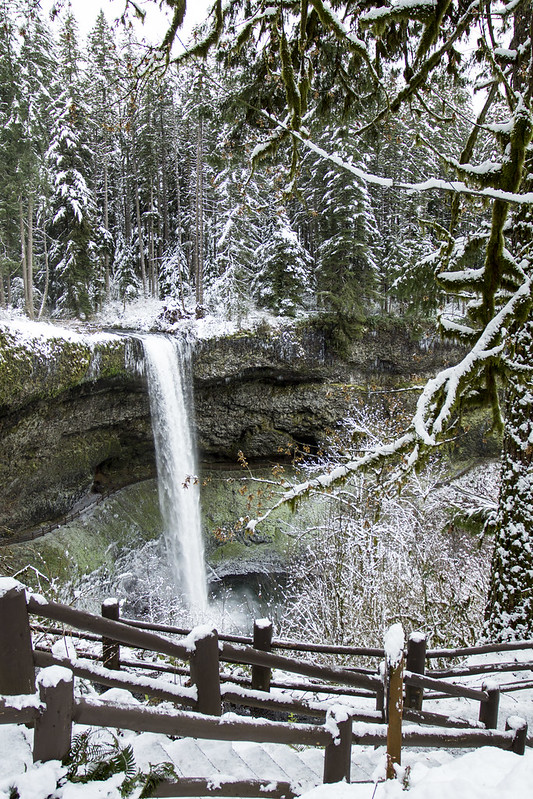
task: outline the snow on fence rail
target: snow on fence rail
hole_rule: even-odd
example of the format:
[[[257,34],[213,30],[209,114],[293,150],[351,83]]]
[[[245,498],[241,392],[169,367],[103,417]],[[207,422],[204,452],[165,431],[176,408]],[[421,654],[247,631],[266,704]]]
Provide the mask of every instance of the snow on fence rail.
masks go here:
[[[411,671],[419,671],[421,666],[425,671],[425,661],[435,659],[455,659],[472,655],[521,651],[533,649],[533,640],[479,645],[470,647],[426,649],[425,635],[418,633],[413,633],[408,642],[407,653],[408,660],[412,662],[414,657],[418,666]],[[382,660],[385,656],[385,648],[369,647],[357,647],[342,645],[318,644],[271,638],[269,649],[280,649],[308,653],[370,657],[374,657]],[[427,669],[428,676],[436,678],[455,677],[501,672],[514,672],[524,670],[533,670],[533,661],[528,663],[513,663],[481,664],[465,667],[451,667],[447,669]],[[139,629],[186,636],[191,632],[190,628],[186,628],[122,618],[124,623]],[[256,629],[254,625],[254,636],[218,635],[221,641],[257,646],[256,641]],[[500,687],[505,691],[505,686]]]
[[[358,696],[375,696],[378,709],[383,708],[383,688],[381,679],[365,670],[340,669],[301,661],[256,651],[274,646],[271,623],[264,620],[254,628],[254,639],[235,636],[219,636],[222,641],[232,640],[253,641],[256,647],[237,648],[226,643],[219,645],[219,661],[252,665],[252,688],[268,691],[270,686],[298,690]],[[411,711],[421,711],[424,691],[431,691],[427,698],[449,696],[465,697],[480,702],[480,719],[489,726],[496,726],[499,698],[498,690],[474,689],[437,679],[429,674],[424,676],[427,654],[425,636],[416,632],[409,639],[407,650],[407,670],[404,676],[407,715],[424,723],[436,723],[437,714],[413,715]],[[99,626],[101,635],[85,635],[92,640],[98,640],[102,637],[105,664],[115,669],[122,666],[167,671],[178,674],[189,674],[187,668],[119,659],[119,635],[112,639],[102,632],[100,623],[104,620],[86,613],[84,619],[78,618],[77,626],[96,630]],[[291,684],[270,681],[272,667],[317,679],[339,682],[349,687],[343,688],[315,683]],[[42,599],[37,610],[49,618],[73,624],[73,615],[82,613],[49,602],[45,613]],[[122,619],[120,623],[136,630],[141,634],[137,641],[144,640],[141,633],[160,628],[190,634],[190,630]],[[117,600],[107,600],[101,605],[104,618],[119,622],[119,606]],[[385,654],[383,649],[331,647],[332,650],[354,650],[365,655]],[[432,654],[455,656],[464,650],[435,650]],[[497,644],[468,649],[468,651],[498,651]],[[503,651],[520,649],[520,643],[503,645]],[[455,722],[447,722],[444,715],[439,722],[446,726],[456,726]],[[237,681],[240,679],[228,674],[220,674],[221,678]],[[473,667],[481,673],[494,671],[493,667],[486,665],[483,670]],[[267,701],[254,706],[267,708]],[[320,645],[320,651],[327,651],[327,645]],[[513,664],[525,669],[528,664]],[[288,648],[289,642],[283,642],[283,646]],[[241,684],[246,684],[246,680],[241,678]],[[527,649],[532,642],[525,642]],[[520,684],[512,684],[514,690]],[[43,631],[51,629],[40,626]],[[150,639],[153,648],[154,640]]]
[[[319,666],[296,660],[262,654],[256,650],[268,650],[277,644],[272,639],[272,624],[264,620],[255,626],[253,639],[235,636],[220,636],[220,641],[253,641],[254,648],[246,644],[244,650],[222,643],[219,656],[221,661],[245,663],[252,666],[252,688],[268,691],[270,686],[298,690],[312,690],[316,692],[340,693],[353,696],[376,696],[380,707],[381,680],[366,669],[347,669],[332,671],[330,667]],[[497,696],[490,697],[486,691],[473,689],[436,679],[443,672],[433,670],[424,677],[427,656],[425,637],[419,633],[414,633],[409,640],[407,650],[407,671],[404,677],[406,685],[406,707],[421,711],[424,691],[431,691],[425,697],[462,696],[497,706]],[[120,659],[118,641],[104,635],[102,639],[104,652],[104,663],[118,669],[121,664],[131,668],[143,668],[188,675],[187,668]],[[336,680],[352,687],[342,688],[305,683],[297,685],[270,681],[272,667],[303,674],[314,679]],[[477,666],[462,671],[466,674],[526,669],[529,665],[513,663]],[[157,629],[190,634],[190,630],[163,625],[153,625],[121,618],[121,623],[142,632]],[[119,606],[117,600],[106,600],[102,606],[102,616],[117,622],[119,618]],[[67,608],[67,615],[53,603],[48,603],[48,617],[68,622],[68,613],[80,613]],[[349,649],[365,655],[385,654],[383,649],[331,647],[335,651],[342,650],[342,655]],[[436,650],[428,654],[446,655],[453,657],[465,650]],[[497,644],[475,648],[468,648],[468,651],[499,651]],[[38,630],[62,634],[62,630],[35,625]],[[445,671],[443,676],[462,676],[459,669]],[[503,651],[521,648],[519,643],[503,645]],[[84,633],[89,640],[100,640],[101,636]],[[240,681],[231,675],[221,674],[224,679]],[[511,689],[518,689],[521,684],[513,682]],[[320,645],[320,651],[324,652],[329,648],[325,645]],[[241,684],[247,684],[245,677],[240,679]],[[95,620],[100,618],[92,616],[92,630]],[[283,646],[288,648],[289,642],[283,642]],[[527,649],[533,642],[525,642]]]
[[[14,579],[0,578],[0,696],[0,723],[35,723],[34,759],[60,759],[69,751],[72,722],[203,738],[325,746],[324,782],[349,779],[351,744],[387,744],[391,763],[400,761],[402,741],[409,746],[470,747],[491,744],[523,754],[527,739],[527,724],[522,719],[509,720],[506,732],[496,732],[499,691],[489,685],[476,690],[423,675],[425,644],[422,635],[414,636],[407,653],[407,669],[404,674],[403,642],[393,659],[388,642],[385,687],[381,677],[289,658],[249,646],[219,641],[216,631],[201,627],[178,642],[120,621],[111,601],[104,604],[103,612],[116,618],[101,617],[52,602],[29,592]],[[325,681],[357,688],[376,698],[376,710],[359,715],[345,706],[331,707],[323,724],[290,724],[222,714],[222,702],[300,714],[305,717],[324,717],[324,709],[316,703],[269,692],[271,668]],[[74,662],[33,647],[28,613],[80,629],[103,642],[104,666],[84,657]],[[149,650],[189,662],[192,688],[172,686],[147,677],[121,673],[117,644]],[[106,685],[122,687],[193,708],[195,712],[152,708],[134,708],[115,703],[73,698],[73,675]],[[467,697],[480,702],[480,723],[462,722],[421,710],[424,689],[447,691],[447,695]],[[221,686],[220,661],[252,665],[261,684],[260,690],[250,690],[234,682]],[[271,625],[262,621],[254,639],[256,646],[271,647]],[[406,687],[404,720],[417,722],[415,727],[402,727],[403,683]],[[38,696],[35,692],[35,666],[40,667]],[[333,693],[336,687],[322,685],[322,690]],[[314,690],[318,683],[306,683],[307,690]]]
[[[415,632],[409,639],[407,649],[407,665],[411,671],[439,679],[467,676],[533,670],[533,662],[484,663],[471,666],[454,666],[447,669],[426,669],[426,661],[433,659],[454,659],[475,654],[500,653],[533,649],[533,641],[513,642],[458,648],[426,650],[425,636]],[[272,638],[272,627],[270,623],[270,639],[265,641],[257,638],[258,626],[254,625],[254,637],[219,634],[219,641],[248,645],[263,650],[280,649],[298,652],[353,656],[373,657],[382,660],[385,656],[385,650],[381,648],[341,646],[322,644],[313,644]],[[180,636],[190,635],[191,629],[124,618],[120,618],[123,623],[138,629],[155,632],[162,632]],[[119,620],[119,605],[117,600],[106,600],[102,605],[102,616]],[[530,688],[532,681],[521,681],[500,685],[500,690],[504,692]],[[187,672],[183,669],[154,664],[154,670],[183,674]],[[260,688],[261,666],[253,668],[253,687]],[[41,631],[63,635],[63,630],[33,624],[33,628]],[[100,636],[73,632],[69,635],[100,641]],[[149,668],[147,664],[121,660],[122,664],[130,667]],[[437,690],[425,695],[429,699],[450,695],[446,690],[441,693]],[[347,694],[354,696],[367,696],[367,691],[347,689]],[[348,667],[351,671],[372,674],[369,669]],[[278,682],[269,683],[274,687],[295,687]],[[415,688],[407,686],[408,694],[416,695]],[[115,642],[114,656],[118,658],[118,647]],[[297,690],[305,690],[309,687],[305,685]],[[261,631],[264,639],[265,627]]]

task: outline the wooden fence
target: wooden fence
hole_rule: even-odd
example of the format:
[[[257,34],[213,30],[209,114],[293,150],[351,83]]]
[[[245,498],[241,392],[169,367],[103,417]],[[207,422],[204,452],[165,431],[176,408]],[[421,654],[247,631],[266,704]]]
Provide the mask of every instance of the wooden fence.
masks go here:
[[[382,658],[385,650],[279,642],[273,641],[271,624],[265,621],[256,623],[253,639],[217,635],[217,631],[201,628],[175,641],[161,635],[161,631],[177,633],[175,628],[119,619],[118,602],[105,601],[102,616],[76,610],[30,593],[13,579],[0,579],[0,723],[34,723],[34,760],[63,759],[70,746],[72,723],[222,740],[286,743],[325,747],[323,782],[349,781],[351,744],[387,745],[391,776],[393,763],[400,762],[402,741],[407,746],[464,748],[493,745],[522,754],[528,741],[526,721],[512,717],[504,731],[497,731],[499,691],[495,686],[465,687],[424,673],[427,658],[446,656],[426,651],[423,635],[411,636],[406,659],[380,676],[370,670],[324,665],[274,653],[271,648]],[[32,643],[30,615],[74,628],[70,634],[102,643],[102,665],[95,663],[97,655],[88,653],[72,662]],[[180,705],[188,709],[161,712],[156,708],[127,707],[94,699],[74,699],[73,675],[107,686],[120,687]],[[280,684],[294,690],[374,698],[376,708],[359,714],[338,706],[327,709],[319,702],[270,692],[272,668],[308,679],[304,683]],[[479,722],[449,718],[423,709],[424,691],[432,695],[458,696],[479,702]],[[256,783],[224,783],[224,796],[293,796],[286,784]],[[273,711],[312,720],[298,723],[222,715],[224,705],[251,707],[256,711]],[[178,686],[134,673],[120,672],[120,666],[189,674],[191,687]],[[184,666],[155,664],[140,660],[121,660],[120,645],[163,655],[182,662]],[[164,783],[159,796],[198,795],[199,781],[182,781],[178,784]],[[220,669],[220,662],[252,666],[251,686]],[[64,630],[35,623],[33,629],[62,634]],[[39,702],[35,695],[35,667],[41,669],[38,680]],[[416,722],[415,728],[402,727],[402,720]],[[531,641],[513,648],[533,648]]]

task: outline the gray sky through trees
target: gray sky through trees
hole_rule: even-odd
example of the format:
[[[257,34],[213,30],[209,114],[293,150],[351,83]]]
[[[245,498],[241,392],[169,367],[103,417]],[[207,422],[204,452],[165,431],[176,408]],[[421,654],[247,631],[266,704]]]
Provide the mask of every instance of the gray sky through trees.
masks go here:
[[[80,33],[84,38],[94,25],[96,19],[101,9],[110,23],[122,13],[125,5],[124,0],[104,0],[87,2],[87,0],[69,0],[72,11],[79,25]],[[137,34],[153,44],[161,41],[166,30],[169,14],[159,9],[157,4],[146,0],[140,0],[139,5],[148,11],[144,25],[137,23]],[[211,0],[188,0],[187,11],[183,27],[179,33],[179,38],[185,43],[194,27],[199,24],[205,19]],[[57,0],[41,0],[41,6],[48,13]],[[175,47],[180,50],[180,44],[177,40]],[[65,9],[68,5],[67,0],[64,1]]]

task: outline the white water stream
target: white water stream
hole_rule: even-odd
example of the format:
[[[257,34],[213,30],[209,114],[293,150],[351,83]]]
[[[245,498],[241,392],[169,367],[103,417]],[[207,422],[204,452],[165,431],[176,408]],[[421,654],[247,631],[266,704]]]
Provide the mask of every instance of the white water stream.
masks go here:
[[[176,585],[181,589],[193,615],[201,615],[207,609],[207,594],[200,510],[200,496],[195,441],[191,423],[192,412],[192,381],[189,351],[185,343],[176,339],[163,336],[154,335],[143,338],[143,342],[156,456],[159,501],[165,528],[165,536],[169,558]]]

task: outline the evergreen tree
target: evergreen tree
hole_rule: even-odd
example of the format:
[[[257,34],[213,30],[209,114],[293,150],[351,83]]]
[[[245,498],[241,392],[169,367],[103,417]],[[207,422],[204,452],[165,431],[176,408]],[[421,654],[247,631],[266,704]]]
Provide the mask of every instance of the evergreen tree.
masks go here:
[[[31,0],[21,0],[1,9],[3,28],[2,42],[3,54],[2,93],[3,151],[7,179],[4,184],[3,199],[5,211],[5,229],[6,252],[13,249],[15,219],[17,230],[19,271],[23,286],[24,308],[31,318],[34,314],[34,271],[38,264],[37,237],[42,241],[43,232],[35,228],[40,209],[40,199],[48,195],[47,176],[43,166],[45,153],[49,143],[49,132],[51,125],[50,109],[53,99],[55,59],[54,48],[50,33],[40,17],[38,4]],[[12,263],[15,259],[11,256],[7,261]]]
[[[508,376],[504,412],[505,421],[501,473],[501,484],[496,526],[489,595],[486,610],[486,631],[492,640],[521,640],[533,637],[533,324],[531,306],[523,308],[509,328],[505,365]],[[525,204],[514,212],[510,228],[510,238],[514,248],[514,260],[503,244],[499,259],[506,262],[504,299],[526,276],[533,277],[533,206]],[[523,97],[526,107],[530,107],[533,97],[532,45],[533,39],[533,12],[530,4],[523,4],[515,15],[512,48],[516,54],[512,75],[512,88]],[[520,190],[530,192],[533,188],[533,157],[529,146],[525,161]]]
[[[17,56],[16,26],[15,9],[7,0],[3,0],[0,10],[0,168],[2,172],[2,190],[0,194],[0,305],[12,304],[12,279],[20,270],[20,253],[19,197],[21,190],[17,167],[21,156],[21,134],[18,110],[19,103],[17,90],[20,80],[20,66]]]
[[[317,216],[316,256],[317,260],[317,288],[320,306],[334,312],[340,325],[349,328],[354,321],[361,320],[373,309],[376,284],[376,264],[373,253],[375,244],[378,240],[376,224],[369,194],[365,186],[314,156],[306,168],[311,172],[310,187],[305,196]],[[343,158],[353,160],[348,147],[347,135],[349,126],[337,128],[327,125],[320,132],[321,141],[334,145],[336,152]],[[308,198],[309,193],[316,196]]]
[[[53,183],[50,230],[53,242],[50,254],[51,275],[49,293],[56,310],[68,310],[79,316],[88,316],[93,311],[95,302],[94,265],[97,253],[94,230],[95,226],[95,203],[92,189],[88,181],[92,171],[93,153],[86,144],[87,109],[80,96],[79,69],[80,55],[77,46],[75,19],[69,14],[66,18],[60,37],[61,75],[67,87],[56,103],[56,117],[48,157]]]
[[[311,258],[299,241],[296,233],[292,228],[286,212],[282,209],[271,215],[264,242],[258,248],[255,254],[256,268],[252,288],[260,306],[282,315],[293,316],[298,309],[305,309],[311,299],[313,279]]]
[[[84,96],[91,110],[89,122],[94,156],[94,173],[93,182],[97,213],[95,224],[95,238],[98,248],[98,266],[96,273],[98,280],[103,286],[105,295],[109,296],[112,265],[115,245],[113,233],[117,223],[116,203],[117,195],[120,190],[118,179],[120,172],[116,159],[117,147],[117,134],[120,123],[117,112],[120,87],[119,70],[119,59],[113,33],[102,10],[100,11],[93,30],[89,33],[87,51],[87,69],[84,78]]]

